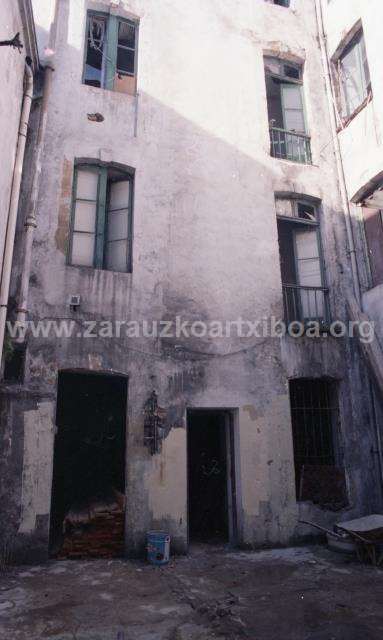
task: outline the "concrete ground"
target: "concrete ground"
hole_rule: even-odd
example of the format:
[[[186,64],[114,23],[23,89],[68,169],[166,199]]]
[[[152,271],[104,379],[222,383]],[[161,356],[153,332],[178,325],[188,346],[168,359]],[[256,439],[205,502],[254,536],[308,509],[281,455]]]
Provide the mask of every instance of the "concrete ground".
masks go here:
[[[54,561],[42,566],[14,568],[2,576],[0,586],[0,638],[10,640],[206,640],[210,639],[295,640],[381,640],[383,636],[383,570],[358,564],[356,560],[336,554],[320,546],[304,547],[248,553],[231,551],[222,547],[196,546],[187,557],[174,558],[166,568],[156,568],[137,561],[118,560],[108,561]]]

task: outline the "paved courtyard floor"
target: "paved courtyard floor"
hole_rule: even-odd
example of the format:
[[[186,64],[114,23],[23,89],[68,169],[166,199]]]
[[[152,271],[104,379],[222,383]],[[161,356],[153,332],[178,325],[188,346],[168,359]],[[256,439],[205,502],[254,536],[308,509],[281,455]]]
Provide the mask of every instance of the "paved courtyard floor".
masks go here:
[[[249,638],[253,640],[383,640],[383,569],[361,565],[354,559],[334,553],[321,546],[301,547],[248,553],[229,550],[222,547],[195,546],[188,557],[174,558],[165,568],[157,568],[138,561],[117,560],[73,561],[53,561],[41,566],[13,568],[0,577],[0,638],[8,640],[196,640]]]

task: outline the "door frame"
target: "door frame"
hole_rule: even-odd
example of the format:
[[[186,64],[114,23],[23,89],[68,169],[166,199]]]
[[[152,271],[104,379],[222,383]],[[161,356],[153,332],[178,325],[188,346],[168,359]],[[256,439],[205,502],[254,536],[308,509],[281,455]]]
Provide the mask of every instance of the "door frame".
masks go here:
[[[238,466],[238,453],[237,422],[236,417],[237,409],[224,407],[188,407],[186,414],[186,427],[187,431],[186,446],[186,481],[186,486],[187,490],[186,499],[187,511],[186,509],[187,529],[187,543],[188,547],[190,543],[189,518],[189,454],[188,447],[190,414],[195,413],[204,413],[213,412],[222,414],[226,452],[226,503],[228,530],[228,543],[234,546],[238,544],[239,540],[239,523],[238,512],[239,496],[238,491],[239,485]]]

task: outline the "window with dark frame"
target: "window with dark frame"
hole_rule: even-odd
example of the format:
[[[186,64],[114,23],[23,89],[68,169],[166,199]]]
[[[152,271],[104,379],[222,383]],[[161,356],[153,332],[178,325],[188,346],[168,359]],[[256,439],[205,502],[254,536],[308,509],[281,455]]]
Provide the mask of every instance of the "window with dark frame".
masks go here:
[[[285,321],[289,323],[296,321],[307,323],[311,321],[319,322],[322,326],[327,326],[329,322],[328,290],[324,283],[324,268],[321,249],[318,208],[315,202],[300,199],[276,197],[276,206],[281,275],[282,281]]]
[[[125,272],[131,271],[132,236],[133,172],[112,166],[88,163],[75,165],[73,192],[72,217],[69,263],[75,266],[85,266],[114,271]]]
[[[340,88],[341,110],[343,118],[349,118],[364,104],[371,92],[371,83],[368,62],[363,32],[361,29],[348,45],[337,60],[336,65]]]
[[[368,260],[370,269],[371,283],[373,287],[383,284],[383,213],[382,209],[371,206],[363,206],[362,210],[366,243],[367,247]]]
[[[85,62],[83,78],[84,84],[99,87],[133,95],[136,93],[137,38],[138,25],[136,22],[108,14],[88,12],[87,18]]]
[[[285,7],[289,7],[290,5],[290,0],[264,0],[267,2],[271,4],[277,5]]]
[[[307,164],[312,162],[311,153],[310,137],[307,132],[303,95],[302,72],[302,65],[281,59],[265,56],[264,61],[267,103],[270,133],[271,156]]]
[[[289,386],[293,439],[297,501],[310,500],[322,506],[327,506],[334,509],[341,508],[346,505],[346,488],[344,470],[339,464],[339,448],[337,440],[338,415],[336,382],[325,378],[319,379],[301,379],[289,380]]]

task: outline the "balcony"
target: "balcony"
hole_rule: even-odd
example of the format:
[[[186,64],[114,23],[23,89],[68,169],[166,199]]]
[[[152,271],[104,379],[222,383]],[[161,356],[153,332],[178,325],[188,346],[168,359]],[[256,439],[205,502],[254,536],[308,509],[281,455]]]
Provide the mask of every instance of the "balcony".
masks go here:
[[[272,126],[270,129],[271,155],[276,158],[285,159],[304,164],[312,164],[310,136],[303,133],[299,133]]]
[[[324,287],[313,287],[288,284],[283,284],[284,319],[287,324],[296,321],[306,323],[313,321],[319,322],[324,327],[330,326],[330,318],[328,289]]]

